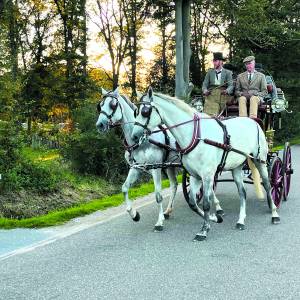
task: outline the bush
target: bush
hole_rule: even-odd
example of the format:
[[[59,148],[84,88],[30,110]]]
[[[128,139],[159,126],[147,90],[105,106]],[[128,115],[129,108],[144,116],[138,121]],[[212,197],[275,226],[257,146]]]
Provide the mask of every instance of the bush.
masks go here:
[[[91,174],[98,175],[110,181],[118,181],[124,178],[127,173],[127,167],[124,158],[124,148],[119,138],[113,133],[103,134],[99,134],[95,132],[76,132],[67,138],[66,142],[61,151],[64,158],[70,160],[73,168],[80,173],[85,174]]]
[[[73,168],[80,173],[85,174],[91,174],[100,176],[110,181],[116,181],[123,180],[128,170],[124,157],[124,148],[121,140],[114,130],[104,134],[98,133],[95,126],[97,115],[95,112],[95,104],[90,104],[73,112],[73,117],[74,121],[77,125],[77,130],[67,137],[61,150],[61,153],[63,157],[71,162]]]
[[[29,160],[24,159],[21,154],[21,149],[23,145],[23,139],[21,135],[21,131],[18,131],[17,127],[10,123],[2,123],[0,125],[0,174],[2,174],[2,179],[0,183],[0,186],[3,191],[17,191],[21,189],[26,189],[35,190],[38,192],[48,192],[56,189],[59,180],[57,175],[47,168],[37,164]]]

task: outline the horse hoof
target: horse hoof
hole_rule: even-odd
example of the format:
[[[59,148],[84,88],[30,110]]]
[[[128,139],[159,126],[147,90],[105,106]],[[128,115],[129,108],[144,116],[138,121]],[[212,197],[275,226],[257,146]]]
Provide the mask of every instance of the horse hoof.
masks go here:
[[[170,215],[168,214],[164,214],[164,217],[167,221],[170,217]]]
[[[163,231],[163,226],[159,225],[161,226],[155,226],[154,230],[155,232],[159,232]]]
[[[206,238],[206,236],[204,235],[197,234],[194,239],[193,241],[195,242],[198,241],[204,241]]]
[[[134,222],[138,222],[140,219],[140,215],[137,211],[136,214],[136,215],[133,219]]]
[[[280,224],[280,217],[272,217],[272,224]]]
[[[222,223],[223,221],[223,219],[221,215],[217,214],[216,215],[217,219],[217,223]]]
[[[241,230],[245,230],[245,225],[240,223],[237,223],[236,226],[237,229]]]
[[[225,214],[223,210],[217,210],[216,213],[217,215],[224,216]]]

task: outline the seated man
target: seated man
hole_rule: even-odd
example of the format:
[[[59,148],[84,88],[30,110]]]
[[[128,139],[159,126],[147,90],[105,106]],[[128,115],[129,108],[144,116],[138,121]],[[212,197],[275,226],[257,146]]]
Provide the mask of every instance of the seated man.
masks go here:
[[[239,106],[239,116],[248,116],[247,111],[247,101],[250,101],[250,106],[249,113],[250,117],[256,118],[259,104],[268,93],[267,89],[267,85],[265,75],[255,70],[255,56],[247,56],[243,61],[245,64],[247,71],[242,73],[238,75],[236,84],[236,88],[235,93],[238,98]]]
[[[209,70],[206,75],[202,86],[202,90],[205,97],[204,112],[211,115],[216,115],[220,113],[224,107],[227,101],[231,99],[229,95],[233,92],[233,87],[232,72],[223,68],[223,64],[224,60],[222,52],[217,52],[213,54],[213,60],[214,68]]]

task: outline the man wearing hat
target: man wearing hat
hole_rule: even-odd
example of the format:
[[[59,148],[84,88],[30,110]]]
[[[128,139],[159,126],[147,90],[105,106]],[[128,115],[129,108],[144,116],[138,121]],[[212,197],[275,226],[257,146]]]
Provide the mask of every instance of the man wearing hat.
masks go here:
[[[247,102],[250,102],[249,112],[249,116],[255,118],[257,117],[258,105],[268,93],[266,79],[264,74],[255,70],[255,56],[247,56],[243,61],[245,64],[247,71],[242,73],[238,75],[236,85],[235,93],[238,98],[239,106],[239,116],[248,116],[247,109]]]
[[[213,55],[213,63],[214,67],[213,69],[209,69],[206,75],[202,86],[202,90],[205,97],[204,112],[211,115],[215,115],[221,112],[225,105],[231,98],[229,95],[233,92],[233,88],[232,71],[223,68],[224,58],[222,52],[214,52]]]

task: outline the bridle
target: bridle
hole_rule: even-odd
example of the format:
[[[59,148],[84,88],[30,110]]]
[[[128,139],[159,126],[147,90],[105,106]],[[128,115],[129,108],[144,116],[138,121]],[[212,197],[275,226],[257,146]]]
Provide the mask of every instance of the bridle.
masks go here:
[[[118,124],[112,122],[112,118],[114,115],[119,105],[119,107],[120,107],[122,116],[123,118],[123,114],[122,107],[119,103],[119,101],[117,97],[111,94],[109,94],[110,92],[103,96],[103,100],[97,104],[97,110],[99,114],[104,114],[107,118],[109,121],[109,126],[112,127],[117,126]],[[114,98],[110,101],[109,106],[112,110],[112,113],[110,114],[107,113],[101,109],[103,106],[105,102],[106,98],[109,98],[107,97]]]
[[[146,95],[143,95],[141,99],[142,101],[140,102],[139,103],[140,107],[134,111],[136,112],[134,112],[135,119],[139,113],[140,112],[143,117],[146,118],[146,123],[144,124],[142,124],[136,121],[134,124],[143,128],[149,135],[151,132],[151,131],[148,127],[149,124],[152,111],[155,110],[159,116],[161,120],[161,123],[163,123],[162,118],[157,108],[149,101],[143,101],[143,99]]]

